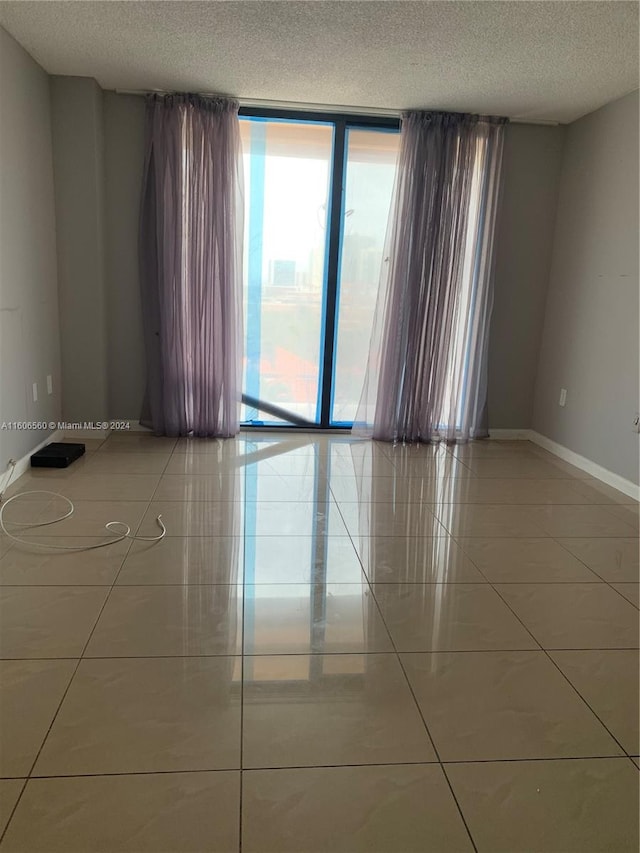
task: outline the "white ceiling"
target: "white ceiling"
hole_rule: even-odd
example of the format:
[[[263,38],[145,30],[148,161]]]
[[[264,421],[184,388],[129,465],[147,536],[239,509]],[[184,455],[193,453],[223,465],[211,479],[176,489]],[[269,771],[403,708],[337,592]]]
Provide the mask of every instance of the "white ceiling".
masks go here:
[[[499,114],[521,119],[569,122],[638,87],[638,3],[605,0],[492,2],[488,0],[432,2],[351,2],[347,0],[204,2],[99,2],[50,2],[0,2],[0,22],[50,74],[93,76],[105,89],[158,89],[225,93],[239,98],[393,109],[426,108]]]

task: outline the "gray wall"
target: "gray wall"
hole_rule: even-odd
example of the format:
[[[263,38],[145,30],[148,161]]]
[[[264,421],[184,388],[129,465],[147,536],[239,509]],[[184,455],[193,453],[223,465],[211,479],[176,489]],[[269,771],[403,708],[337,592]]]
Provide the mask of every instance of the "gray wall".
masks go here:
[[[548,298],[535,393],[533,428],[546,436],[631,481],[639,483],[638,434],[633,431],[632,422],[639,405],[638,170],[638,95],[637,91],[568,126],[563,160]],[[558,405],[561,387],[568,391],[566,408]]]
[[[547,286],[550,267],[563,141],[566,128],[513,124],[506,129],[503,165],[503,190],[498,220],[496,225],[494,297],[489,354],[489,384],[488,395],[490,427],[494,429],[527,429],[531,427],[534,389],[540,343],[543,327]]]
[[[142,321],[138,272],[138,223],[144,152],[144,102],[140,97],[104,92],[104,105],[106,205],[105,211],[106,241],[108,355],[109,412],[112,417],[133,419],[139,417],[145,382],[145,360],[142,333]]]
[[[61,314],[61,348],[63,379],[62,411],[66,421],[101,421],[108,418],[106,286],[104,235],[104,139],[102,91],[92,78],[53,76],[51,80],[59,293]]]
[[[0,26],[0,421],[57,421],[60,416],[60,366],[54,199],[49,78],[27,53]],[[20,458],[48,436],[50,430],[12,431],[0,429],[0,478],[4,472],[9,458]],[[48,396],[46,379],[49,374],[53,380],[53,394]],[[32,385],[38,383],[38,402],[33,402]]]

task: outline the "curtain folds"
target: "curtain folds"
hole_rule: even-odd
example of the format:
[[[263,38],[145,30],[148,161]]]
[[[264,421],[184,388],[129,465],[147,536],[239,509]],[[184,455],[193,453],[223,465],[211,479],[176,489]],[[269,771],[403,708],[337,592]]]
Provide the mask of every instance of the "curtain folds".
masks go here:
[[[242,164],[237,101],[191,95],[148,96],[146,108],[146,147],[140,223],[140,264],[142,304],[147,365],[147,387],[140,421],[158,434],[174,436],[231,436],[238,433],[242,363],[242,246],[243,223]]]
[[[489,323],[492,304],[492,248],[499,189],[505,119],[452,113],[412,112],[403,115],[400,153],[387,242],[364,387],[353,432],[388,441],[464,440],[488,435],[486,365]]]

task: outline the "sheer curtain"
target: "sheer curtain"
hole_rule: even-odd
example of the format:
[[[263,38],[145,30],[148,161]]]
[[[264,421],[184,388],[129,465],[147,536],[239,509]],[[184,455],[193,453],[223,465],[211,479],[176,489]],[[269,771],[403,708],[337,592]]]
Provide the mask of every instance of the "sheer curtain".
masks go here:
[[[505,119],[452,113],[414,112],[403,114],[401,144],[391,218],[364,387],[353,433],[388,441],[464,440],[488,435],[486,363],[492,296],[492,248],[499,189]]]
[[[183,94],[147,97],[145,162],[140,225],[140,256],[142,303],[148,380],[141,421],[161,435],[228,436],[238,433],[242,361],[242,245],[243,223],[242,170],[237,101]]]

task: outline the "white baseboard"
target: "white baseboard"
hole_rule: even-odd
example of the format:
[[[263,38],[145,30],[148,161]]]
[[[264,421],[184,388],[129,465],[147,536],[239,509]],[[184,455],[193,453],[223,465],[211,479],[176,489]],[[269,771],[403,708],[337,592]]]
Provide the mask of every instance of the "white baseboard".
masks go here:
[[[598,479],[636,500],[640,500],[640,486],[625,478],[603,467],[583,456],[533,430],[529,430],[529,440],[545,449],[567,462],[577,467]]]
[[[63,439],[64,434],[61,430],[56,430],[17,461],[15,466],[12,471],[8,469],[0,474],[0,485],[3,492],[9,481],[13,483],[30,469],[31,465],[30,461],[32,454],[49,444]]]

